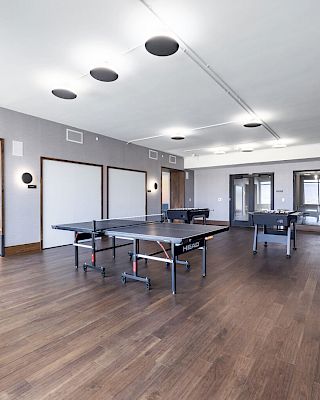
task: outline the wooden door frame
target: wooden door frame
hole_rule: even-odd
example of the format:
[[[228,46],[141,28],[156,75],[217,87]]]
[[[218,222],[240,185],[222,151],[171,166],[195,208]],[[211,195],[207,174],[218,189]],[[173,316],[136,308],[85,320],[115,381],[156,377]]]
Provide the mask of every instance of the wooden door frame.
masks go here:
[[[171,174],[171,171],[183,172],[185,178],[185,170],[178,169],[174,168],[165,167],[161,166],[160,181],[160,191],[161,189],[160,198],[160,209],[162,213],[162,172],[170,172]],[[170,188],[170,201],[171,199],[171,187]],[[185,204],[185,192],[184,194],[184,206]],[[171,182],[170,181],[170,186],[171,186]]]
[[[41,156],[40,159],[40,247],[42,251],[43,249],[43,162],[46,161],[52,161],[70,163],[90,166],[99,167],[101,168],[101,218],[103,218],[104,191],[104,166],[101,164],[97,164],[91,163],[72,160],[68,160],[56,158]]]
[[[5,210],[4,203],[5,199],[4,194],[4,139],[0,137],[0,153],[1,151],[0,158],[1,156],[0,165],[1,173],[0,182],[1,188],[0,186],[1,194],[1,221],[0,232],[1,236],[0,241],[1,241],[0,248],[0,256],[3,257],[5,256]]]

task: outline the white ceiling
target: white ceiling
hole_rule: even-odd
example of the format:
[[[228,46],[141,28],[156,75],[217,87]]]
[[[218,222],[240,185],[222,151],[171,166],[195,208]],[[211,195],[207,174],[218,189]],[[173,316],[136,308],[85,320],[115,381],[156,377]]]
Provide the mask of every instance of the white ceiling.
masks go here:
[[[320,2],[316,0],[223,0],[147,0],[151,10],[140,0],[67,0],[0,0],[0,106],[127,141],[161,134],[165,129],[181,127],[190,129],[237,120],[249,116],[189,55],[195,52],[203,65],[209,65],[245,102],[262,119],[288,144],[320,143],[320,81],[319,77],[320,55]],[[191,131],[184,141],[174,142],[167,136],[135,142],[138,144],[186,156],[192,153],[207,153],[211,148],[224,147],[229,151],[234,151],[236,146],[249,143],[258,148],[266,148],[272,145],[274,138],[264,126],[253,129],[244,128],[239,122],[211,128]],[[172,57],[156,57],[146,52],[144,44],[147,39],[158,34],[174,35],[180,43],[180,50]],[[111,84],[93,80],[89,74],[90,68],[110,64],[119,74],[119,79]],[[61,100],[51,95],[51,90],[62,86],[78,93],[77,99],[72,101]]]

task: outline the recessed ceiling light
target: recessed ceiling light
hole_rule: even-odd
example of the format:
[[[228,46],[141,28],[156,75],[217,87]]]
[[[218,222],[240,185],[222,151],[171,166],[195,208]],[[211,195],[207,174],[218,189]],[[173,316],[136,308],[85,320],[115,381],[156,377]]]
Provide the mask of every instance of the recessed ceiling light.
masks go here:
[[[147,42],[146,40],[145,46],[146,50],[150,53],[157,56],[168,56],[172,55],[177,52],[179,48],[179,44],[173,38],[166,36],[157,36],[152,38],[150,38]]]
[[[287,145],[283,143],[276,143],[271,147],[276,148],[283,148],[287,147]]]
[[[241,147],[241,152],[253,152],[253,148],[251,147],[243,147],[242,149]]]
[[[183,140],[186,138],[184,136],[174,136],[170,138],[173,140],[178,140],[176,141]]]
[[[90,71],[90,74],[94,79],[105,82],[110,82],[114,81],[118,79],[118,74],[114,71],[108,68],[102,67],[97,67],[99,68],[95,68]]]
[[[74,99],[78,96],[73,92],[65,89],[53,89],[52,92],[52,94],[59,98],[66,99],[71,100],[69,99]]]
[[[252,120],[247,122],[242,126],[249,128],[253,128],[258,127],[262,125],[260,121],[256,120]]]

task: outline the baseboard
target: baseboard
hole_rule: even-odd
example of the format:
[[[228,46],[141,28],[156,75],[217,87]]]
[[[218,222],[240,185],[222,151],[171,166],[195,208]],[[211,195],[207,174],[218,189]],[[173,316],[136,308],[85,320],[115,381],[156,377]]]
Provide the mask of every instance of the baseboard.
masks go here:
[[[41,246],[40,242],[36,242],[34,243],[29,243],[20,245],[10,246],[5,248],[5,255],[8,256],[22,254],[28,253],[32,253],[41,252]]]
[[[312,225],[296,225],[296,229],[299,231],[310,232],[316,233],[320,233],[320,226]]]

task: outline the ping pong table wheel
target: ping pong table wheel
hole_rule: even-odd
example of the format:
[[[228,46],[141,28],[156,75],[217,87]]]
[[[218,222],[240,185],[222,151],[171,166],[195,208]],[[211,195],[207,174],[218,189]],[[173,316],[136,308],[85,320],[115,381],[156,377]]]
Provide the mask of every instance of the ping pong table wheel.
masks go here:
[[[121,275],[121,280],[122,284],[126,284],[126,279],[125,275]]]
[[[253,251],[253,255],[256,255],[257,253],[257,251]]]
[[[287,254],[286,257],[288,259],[292,258],[290,257],[292,256]]]
[[[105,267],[101,267],[101,274],[104,279],[106,275],[106,271]]]
[[[266,241],[264,244],[264,247],[268,247],[268,243]]]
[[[185,266],[185,270],[188,271],[190,271],[191,267],[190,263],[188,261]]]
[[[166,264],[166,269],[168,270],[170,266],[170,263],[166,263],[165,266]]]
[[[83,268],[84,272],[88,271],[87,270],[87,265],[85,264],[84,263]]]
[[[149,290],[151,289],[151,283],[149,279],[146,283],[146,289]]]

